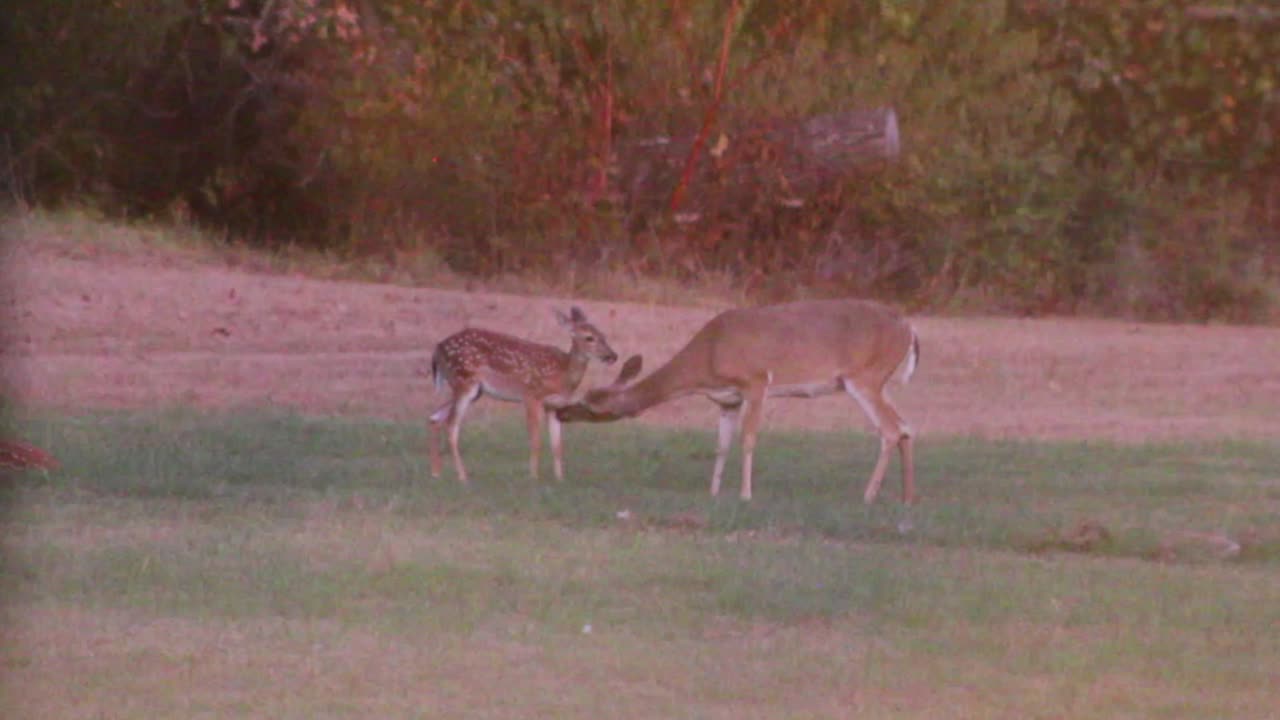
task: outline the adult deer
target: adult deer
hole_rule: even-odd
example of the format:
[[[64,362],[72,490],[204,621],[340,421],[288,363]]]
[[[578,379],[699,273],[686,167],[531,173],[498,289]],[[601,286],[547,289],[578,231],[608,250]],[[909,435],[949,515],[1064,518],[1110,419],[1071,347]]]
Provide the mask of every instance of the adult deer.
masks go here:
[[[913,327],[896,310],[876,302],[855,300],[801,302],[726,311],[710,320],[668,363],[634,385],[627,382],[639,372],[638,356],[628,361],[614,385],[589,391],[580,402],[557,411],[561,421],[612,421],[637,415],[650,407],[688,394],[704,394],[720,406],[718,444],[711,481],[711,495],[718,494],[726,457],[742,414],[742,500],[751,499],[753,454],[766,397],[816,397],[844,391],[855,399],[880,433],[880,452],[863,497],[868,504],[877,496],[894,446],[901,454],[904,504],[915,502],[912,431],[885,394],[889,380],[908,381],[919,360],[919,342]]]
[[[568,315],[555,311],[559,323],[571,333],[572,345],[568,351],[479,328],[467,328],[441,341],[434,351],[432,362],[433,381],[438,391],[447,387],[450,397],[431,414],[428,432],[432,474],[437,478],[442,473],[438,434],[447,426],[452,457],[459,480],[466,484],[468,477],[459,449],[460,426],[469,407],[484,394],[504,401],[521,402],[525,406],[530,452],[529,472],[536,480],[540,462],[542,420],[546,417],[557,480],[563,480],[561,425],[553,410],[569,404],[593,357],[610,365],[618,359],[603,333],[590,323],[579,307],[573,307]]]

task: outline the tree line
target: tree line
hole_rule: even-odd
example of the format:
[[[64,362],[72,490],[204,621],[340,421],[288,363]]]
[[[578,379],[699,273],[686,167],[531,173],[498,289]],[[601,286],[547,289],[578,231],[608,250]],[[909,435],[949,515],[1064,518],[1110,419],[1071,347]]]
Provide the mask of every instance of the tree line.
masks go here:
[[[729,274],[761,296],[874,294],[920,306],[966,305],[1019,312],[1086,312],[1151,318],[1260,320],[1275,316],[1280,263],[1280,15],[1261,5],[1180,0],[799,0],[783,3],[742,0],[547,0],[15,0],[1,32],[0,183],[7,197],[31,205],[88,203],[121,217],[185,217],[245,242],[334,248],[354,254],[399,250],[435,253],[456,272],[484,276],[575,264],[692,281],[708,270]],[[826,113],[891,106],[901,123],[902,153],[895,159],[814,175],[771,140],[780,129]],[[635,169],[657,143],[677,142],[676,171],[638,194]]]

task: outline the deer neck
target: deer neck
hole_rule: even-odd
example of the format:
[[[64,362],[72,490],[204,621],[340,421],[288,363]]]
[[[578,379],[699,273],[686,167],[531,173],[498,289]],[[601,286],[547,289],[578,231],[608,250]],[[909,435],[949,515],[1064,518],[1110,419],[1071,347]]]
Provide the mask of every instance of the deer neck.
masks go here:
[[[628,387],[619,390],[609,391],[605,397],[590,403],[598,411],[618,417],[629,417],[637,415],[654,406],[674,398],[694,392],[698,389],[697,384],[691,381],[681,364],[677,363],[678,356],[642,380]]]
[[[584,351],[576,347],[572,347],[565,357],[565,383],[570,390],[577,388],[585,375],[590,359],[589,355]]]

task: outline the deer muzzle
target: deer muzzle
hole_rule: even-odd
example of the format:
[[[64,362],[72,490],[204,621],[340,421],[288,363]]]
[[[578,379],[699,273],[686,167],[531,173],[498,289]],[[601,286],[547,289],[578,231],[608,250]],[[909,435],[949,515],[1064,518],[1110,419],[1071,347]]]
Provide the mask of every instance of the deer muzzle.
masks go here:
[[[556,418],[562,422],[606,422],[619,419],[618,416],[595,411],[585,404],[580,402],[556,410]]]

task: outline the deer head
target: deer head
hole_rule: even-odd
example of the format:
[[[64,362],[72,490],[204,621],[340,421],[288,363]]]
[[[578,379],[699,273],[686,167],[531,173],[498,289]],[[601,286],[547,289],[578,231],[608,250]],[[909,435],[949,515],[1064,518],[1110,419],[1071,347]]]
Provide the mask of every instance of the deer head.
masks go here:
[[[563,422],[585,421],[590,422],[605,422],[619,419],[619,415],[595,409],[613,394],[622,390],[641,373],[643,364],[642,356],[637,354],[632,356],[625,361],[616,379],[609,385],[589,390],[582,401],[559,409],[556,413],[558,419]]]

